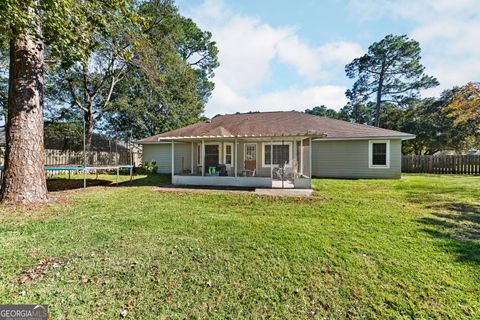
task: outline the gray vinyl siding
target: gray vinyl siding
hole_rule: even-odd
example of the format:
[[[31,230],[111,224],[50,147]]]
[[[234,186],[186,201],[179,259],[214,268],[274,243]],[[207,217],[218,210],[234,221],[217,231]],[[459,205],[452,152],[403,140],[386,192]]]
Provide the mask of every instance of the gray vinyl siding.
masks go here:
[[[171,173],[171,144],[156,144],[154,145],[143,145],[143,161],[156,161],[157,165],[157,173]],[[191,165],[190,151],[191,145],[184,143],[175,143],[175,160],[174,158],[175,173],[180,173],[184,170],[190,169]]]
[[[354,140],[352,141],[317,141],[312,143],[312,172],[314,177],[351,178],[400,178],[401,170],[401,140],[390,140],[390,168],[369,168],[368,145],[368,140]],[[151,145],[143,145],[143,161],[156,161],[159,173],[171,173],[171,144],[153,144]],[[182,173],[183,170],[189,170],[191,165],[190,155],[191,151],[191,143],[175,143],[175,173]],[[262,142],[256,142],[257,159],[257,176],[270,177],[270,167],[262,167]],[[245,142],[239,140],[237,147],[238,154],[237,159],[238,175],[240,176],[244,168],[244,160]],[[304,173],[308,175],[308,147],[304,147]],[[195,142],[193,155],[194,161],[194,170],[198,169],[196,161],[197,145]],[[223,145],[220,143],[220,153],[221,161],[223,161]],[[232,166],[228,174],[234,176],[234,166]]]
[[[369,144],[368,140],[353,140],[351,141],[317,141],[313,142],[312,164],[313,174],[314,177],[351,178],[389,178],[393,179],[400,178],[401,174],[401,140],[390,140],[390,168],[369,168]]]

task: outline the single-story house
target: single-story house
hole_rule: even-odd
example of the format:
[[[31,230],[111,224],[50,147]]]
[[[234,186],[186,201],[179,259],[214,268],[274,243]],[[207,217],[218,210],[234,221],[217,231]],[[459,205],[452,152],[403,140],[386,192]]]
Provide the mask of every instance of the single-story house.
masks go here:
[[[260,112],[242,113],[217,116],[209,120],[143,139],[137,142],[143,146],[143,161],[153,161],[157,163],[159,173],[168,173],[172,175],[172,183],[178,185],[229,186],[240,187],[279,187],[310,188],[312,177],[347,178],[383,178],[398,179],[401,174],[401,145],[403,140],[416,138],[411,134],[312,115],[301,112]]]

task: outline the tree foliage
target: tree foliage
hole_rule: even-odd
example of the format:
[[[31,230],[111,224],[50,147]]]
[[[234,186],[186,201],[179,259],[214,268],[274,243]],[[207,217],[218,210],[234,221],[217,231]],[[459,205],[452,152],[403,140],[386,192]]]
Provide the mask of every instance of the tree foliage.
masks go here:
[[[311,109],[307,109],[306,108],[305,113],[313,115],[331,118],[336,119],[342,119],[342,115],[335,110],[329,108],[324,105],[320,105],[322,106],[316,106]]]
[[[0,4],[0,19],[3,23],[0,26],[1,35],[4,40],[12,39],[14,35],[23,32],[31,34],[42,39],[51,57],[62,57],[65,64],[83,60],[88,53],[88,49],[96,39],[96,36],[114,28],[119,29],[127,20],[138,26],[142,24],[142,19],[135,12],[134,8],[135,4],[133,0],[27,0],[23,1],[13,0],[2,0]],[[124,29],[128,33],[133,30]],[[35,26],[41,26],[40,30]]]
[[[461,153],[473,148],[480,148],[480,134],[478,128],[470,121],[457,123],[446,111],[446,107],[450,105],[458,95],[459,87],[444,91],[438,98],[411,99],[407,102],[404,108],[399,108],[393,103],[382,103],[381,122],[383,128],[415,134],[417,138],[402,142],[402,149],[404,154],[433,154],[438,151],[451,150]],[[316,109],[321,112],[313,113],[308,109],[308,113],[344,120],[354,123],[373,125],[375,116],[375,105],[372,101],[365,104],[358,103],[354,105],[350,103],[335,113],[333,109],[327,114],[324,109]]]
[[[469,123],[476,124],[480,131],[480,83],[470,82],[459,90],[453,98],[451,103],[446,106],[444,110],[448,115],[449,117],[454,119],[455,125],[460,125]]]
[[[152,45],[152,49],[158,58],[155,63],[157,70],[161,71],[163,82],[154,84],[149,81],[142,69],[133,70],[120,85],[115,88],[111,105],[106,115],[105,123],[109,130],[132,134],[134,138],[141,138],[190,124],[199,120],[214,87],[211,79],[214,75],[214,69],[219,66],[217,56],[218,50],[210,32],[203,31],[191,20],[181,16],[171,2],[146,2],[141,8],[142,15],[153,22],[147,32],[147,36]]]
[[[424,67],[420,62],[420,46],[418,42],[405,36],[387,35],[385,38],[378,42],[373,43],[369,48],[367,53],[361,57],[355,59],[345,67],[346,75],[352,79],[356,79],[352,89],[347,90],[346,94],[353,104],[368,102],[372,96],[375,96],[375,125],[380,127],[380,120],[381,106],[382,102],[392,102],[398,104],[403,104],[409,99],[417,97],[419,90],[429,88],[438,85],[437,80],[433,77],[429,76],[424,73]]]
[[[57,114],[67,114],[65,110],[74,107],[83,112],[87,125],[87,136],[91,139],[94,127],[124,137],[133,131],[136,138],[169,130],[196,120],[201,114],[214,86],[211,79],[218,64],[217,55],[218,51],[210,33],[199,29],[193,21],[181,16],[171,0],[153,0],[140,3],[136,11],[145,23],[140,35],[132,33],[124,34],[121,29],[100,35],[89,50],[85,60],[75,64],[51,68],[49,85],[50,95],[49,104],[57,107]]]

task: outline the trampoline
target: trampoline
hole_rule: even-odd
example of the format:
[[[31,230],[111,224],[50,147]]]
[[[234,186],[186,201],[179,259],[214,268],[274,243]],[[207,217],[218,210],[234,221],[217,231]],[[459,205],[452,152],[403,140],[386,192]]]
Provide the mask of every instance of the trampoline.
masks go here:
[[[45,165],[44,169],[48,176],[67,173],[70,179],[72,173],[79,174],[83,174],[83,187],[87,188],[87,174],[94,173],[98,180],[98,173],[104,171],[116,172],[116,184],[119,184],[120,169],[128,169],[130,183],[133,178],[133,171],[135,164],[133,157],[133,144],[132,133],[110,136],[99,133],[94,133],[89,147],[87,147],[86,140],[86,132],[85,121],[83,121],[83,135],[80,137],[74,135],[58,136],[51,141],[45,141]],[[5,166],[0,164],[0,178],[3,178]]]
[[[94,171],[98,175],[98,171],[105,170],[109,171],[116,170],[116,184],[118,185],[119,181],[120,169],[129,169],[129,180],[131,183],[133,176],[133,171],[134,165],[108,165],[106,166],[47,166],[43,169],[46,171],[67,171],[70,176],[70,172],[83,172],[84,176],[84,182],[83,187],[86,188],[87,186],[87,179],[86,177],[88,172]],[[0,166],[0,172],[3,178],[4,166]]]

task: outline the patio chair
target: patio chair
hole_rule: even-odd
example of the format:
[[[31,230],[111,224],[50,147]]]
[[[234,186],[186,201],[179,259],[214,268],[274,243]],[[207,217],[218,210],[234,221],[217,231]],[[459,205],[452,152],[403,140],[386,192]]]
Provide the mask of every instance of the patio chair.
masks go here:
[[[245,160],[244,163],[244,170],[243,172],[245,176],[255,176],[256,172],[256,160]]]
[[[219,174],[219,176],[228,176],[228,172],[225,164],[219,164],[217,167]]]

